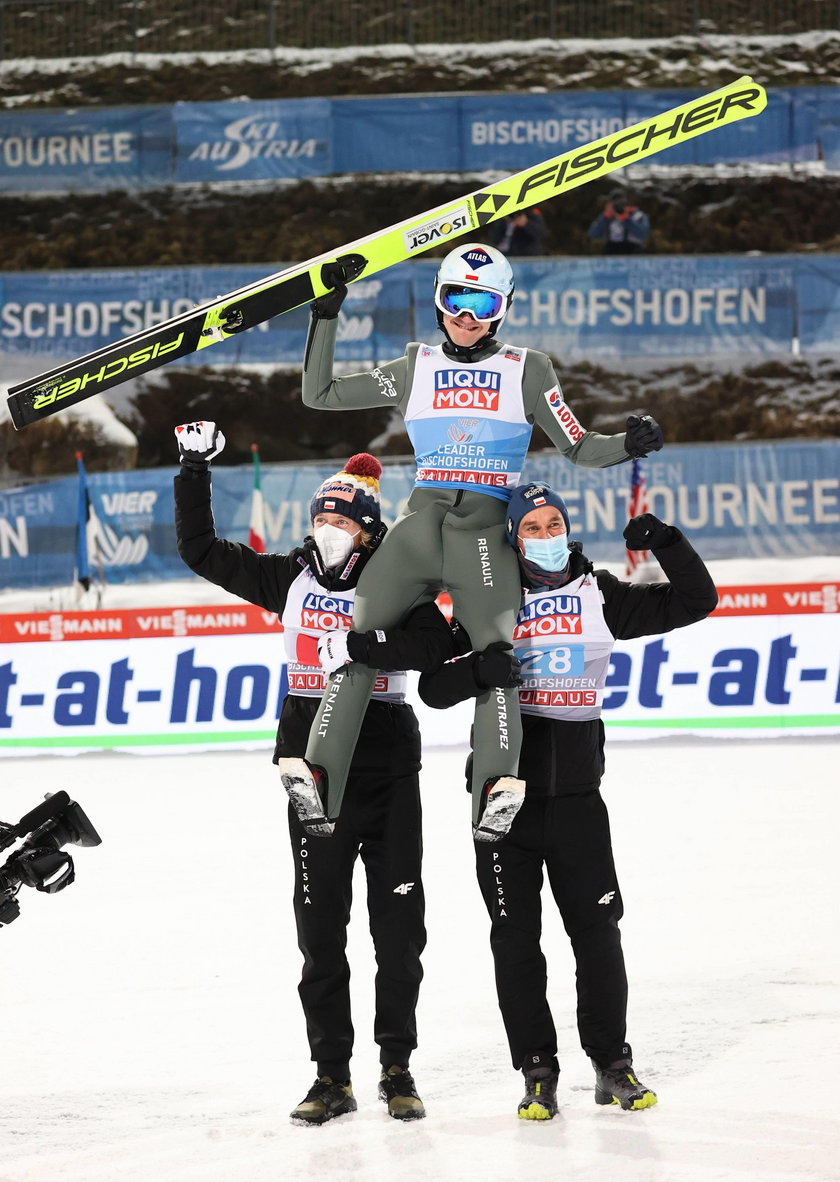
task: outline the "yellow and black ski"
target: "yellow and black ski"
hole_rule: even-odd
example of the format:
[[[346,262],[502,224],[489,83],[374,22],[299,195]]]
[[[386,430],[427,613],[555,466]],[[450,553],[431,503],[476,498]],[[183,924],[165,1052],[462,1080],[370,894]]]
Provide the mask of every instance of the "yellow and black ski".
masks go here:
[[[524,170],[457,199],[239,289],[10,388],[8,403],[12,421],[18,429],[156,368],[214,344],[308,302],[328,291],[321,277],[322,266],[340,256],[356,255],[356,278],[372,274],[476,230],[501,217],[545,201],[585,183],[712,130],[760,113],[768,102],[764,89],[746,75],[726,86]]]

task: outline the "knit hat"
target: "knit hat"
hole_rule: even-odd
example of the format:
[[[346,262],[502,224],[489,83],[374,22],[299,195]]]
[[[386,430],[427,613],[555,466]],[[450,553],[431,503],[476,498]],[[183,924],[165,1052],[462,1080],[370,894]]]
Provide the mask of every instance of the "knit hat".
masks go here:
[[[570,531],[570,524],[568,512],[564,501],[556,492],[546,485],[537,483],[516,486],[509,502],[506,523],[506,533],[507,539],[514,549],[518,549],[517,538],[520,523],[523,517],[534,509],[548,505],[558,509],[564,521],[567,535]]]
[[[367,531],[374,530],[381,521],[379,479],[383,468],[376,458],[368,453],[359,453],[349,459],[342,470],[323,482],[316,492],[310,504],[310,520],[320,513],[339,513],[358,523]]]

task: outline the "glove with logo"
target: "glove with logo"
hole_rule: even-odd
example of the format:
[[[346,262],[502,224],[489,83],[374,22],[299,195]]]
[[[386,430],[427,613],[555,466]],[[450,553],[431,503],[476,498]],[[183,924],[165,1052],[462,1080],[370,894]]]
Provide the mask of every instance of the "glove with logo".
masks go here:
[[[514,688],[522,683],[519,660],[514,656],[512,643],[497,640],[476,654],[474,669],[475,678],[479,686],[485,689],[494,688]]]
[[[311,313],[313,319],[331,320],[337,318],[342,305],[347,295],[347,282],[358,274],[358,267],[351,265],[352,256],[342,256],[336,260],[325,264],[321,267],[321,279],[325,285],[334,289],[312,302]]]
[[[664,548],[676,542],[680,536],[680,531],[675,527],[664,523],[650,512],[630,519],[623,532],[627,548],[632,551],[639,550],[655,550]]]
[[[209,461],[220,453],[225,445],[225,436],[213,421],[199,421],[176,426],[175,433],[178,445],[182,476],[188,477],[205,473],[209,468]]]
[[[661,450],[664,444],[664,439],[662,431],[659,425],[651,415],[631,415],[627,418],[624,445],[626,453],[632,458],[643,458],[653,451]]]
[[[348,632],[340,630],[334,630],[324,634],[318,641],[318,655],[321,666],[329,678],[335,671],[350,662],[347,641]]]

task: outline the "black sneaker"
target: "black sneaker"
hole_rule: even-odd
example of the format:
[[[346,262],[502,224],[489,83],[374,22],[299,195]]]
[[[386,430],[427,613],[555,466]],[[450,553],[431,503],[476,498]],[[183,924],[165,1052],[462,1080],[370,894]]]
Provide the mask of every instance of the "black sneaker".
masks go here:
[[[601,1105],[618,1105],[625,1110],[639,1110],[649,1108],[657,1104],[658,1100],[656,1094],[636,1079],[632,1064],[632,1058],[614,1063],[609,1068],[603,1068],[593,1062],[596,1075],[595,1102]]]
[[[527,1069],[523,1067],[526,1088],[526,1092],[518,1107],[518,1118],[528,1120],[550,1120],[557,1114],[556,1092],[559,1078],[559,1070],[555,1058]],[[535,1059],[542,1058],[535,1055]]]
[[[335,1082],[328,1075],[317,1078],[304,1099],[290,1114],[292,1123],[302,1125],[320,1125],[331,1119],[356,1111],[357,1103],[353,1095],[351,1083],[342,1084]]]
[[[400,1120],[412,1120],[421,1119],[426,1116],[425,1108],[417,1092],[413,1078],[407,1067],[393,1065],[382,1072],[378,1087],[378,1097],[387,1104],[389,1115]]]

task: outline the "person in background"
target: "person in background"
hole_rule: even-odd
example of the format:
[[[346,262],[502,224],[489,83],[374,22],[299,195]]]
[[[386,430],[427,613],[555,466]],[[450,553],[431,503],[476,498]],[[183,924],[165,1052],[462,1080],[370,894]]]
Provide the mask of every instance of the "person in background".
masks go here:
[[[708,570],[681,531],[648,513],[631,519],[624,532],[627,548],[653,552],[668,581],[632,585],[603,570],[594,570],[578,541],[569,542],[569,516],[563,499],[546,484],[532,483],[514,489],[507,511],[506,535],[518,558],[523,591],[512,653],[494,652],[494,676],[499,682],[519,676],[523,734],[518,774],[526,783],[525,799],[507,835],[492,844],[476,844],[476,873],[491,923],[490,939],[498,998],[514,1069],[524,1073],[525,1093],[517,1108],[520,1119],[547,1120],[556,1114],[559,1071],[556,1031],[547,996],[546,961],[541,948],[541,890],[544,871],[571,943],[576,963],[577,1023],[581,1045],[594,1066],[596,1103],[634,1111],[655,1105],[658,1097],[638,1079],[626,1033],[628,987],[619,926],[624,907],[615,868],[607,810],[599,789],[605,766],[602,708],[613,640],[660,634],[704,619],[717,605],[717,592]],[[430,707],[445,708],[482,692],[475,675],[485,654],[470,651],[470,639],[462,630],[456,635],[462,656],[420,677],[420,695]]]
[[[650,232],[650,225],[648,217],[641,209],[629,202],[622,191],[614,191],[608,198],[604,209],[589,226],[588,235],[590,239],[604,241],[604,254],[630,254],[642,252],[645,248]]]
[[[380,1049],[381,1075],[377,1092],[395,1119],[414,1120],[426,1115],[408,1065],[417,1041],[415,1013],[422,973],[421,956],[425,941],[419,777],[421,746],[417,719],[406,699],[406,667],[433,667],[452,654],[450,626],[432,602],[417,608],[385,645],[373,645],[378,672],[350,767],[344,808],[327,843],[304,829],[291,802],[288,807],[288,825],[295,870],[294,909],[303,968],[299,991],[317,1079],[290,1116],[294,1124],[317,1125],[357,1110],[349,1072],[353,1045],[346,939],[351,907],[354,864],[360,856],[366,872],[368,917],[376,956],[374,1038]],[[311,535],[287,554],[263,553],[216,536],[212,512],[209,461],[222,451],[225,436],[212,421],[177,426],[180,470],[174,481],[177,541],[181,558],[197,575],[277,615],[282,621],[290,687],[281,708],[273,760],[303,754],[325,683],[318,656],[318,643],[330,631],[332,653],[346,642],[357,582],[387,531],[380,515],[379,462],[366,452],[355,456],[315,491],[310,505]]]
[[[405,355],[368,372],[335,378],[334,359],[338,314],[347,290],[343,259],[324,266],[334,290],[314,301],[301,379],[304,405],[334,411],[385,406],[403,418],[416,455],[416,481],[405,510],[360,578],[352,626],[359,632],[393,629],[413,607],[447,589],[455,612],[478,648],[510,640],[521,589],[517,565],[503,534],[507,503],[519,480],[534,425],[542,427],[558,450],[573,463],[590,467],[607,467],[663,447],[662,431],[650,416],[629,416],[625,431],[607,436],[585,429],[566,405],[550,358],[544,353],[506,343],[496,338],[513,298],[514,274],[506,257],[493,247],[466,242],[442,259],[435,279],[434,304],[444,341],[437,345],[408,343]],[[332,676],[303,759],[284,761],[280,772],[305,824],[317,826],[339,814],[348,758],[353,749],[375,671],[353,662]],[[521,728],[514,689],[483,694],[476,699],[472,813],[474,840],[491,841],[507,828],[521,802],[524,785],[516,776]]]
[[[488,237],[492,245],[496,246],[504,255],[513,257],[538,256],[543,254],[546,231],[546,222],[541,212],[537,207],[511,215],[490,224],[487,228]]]

